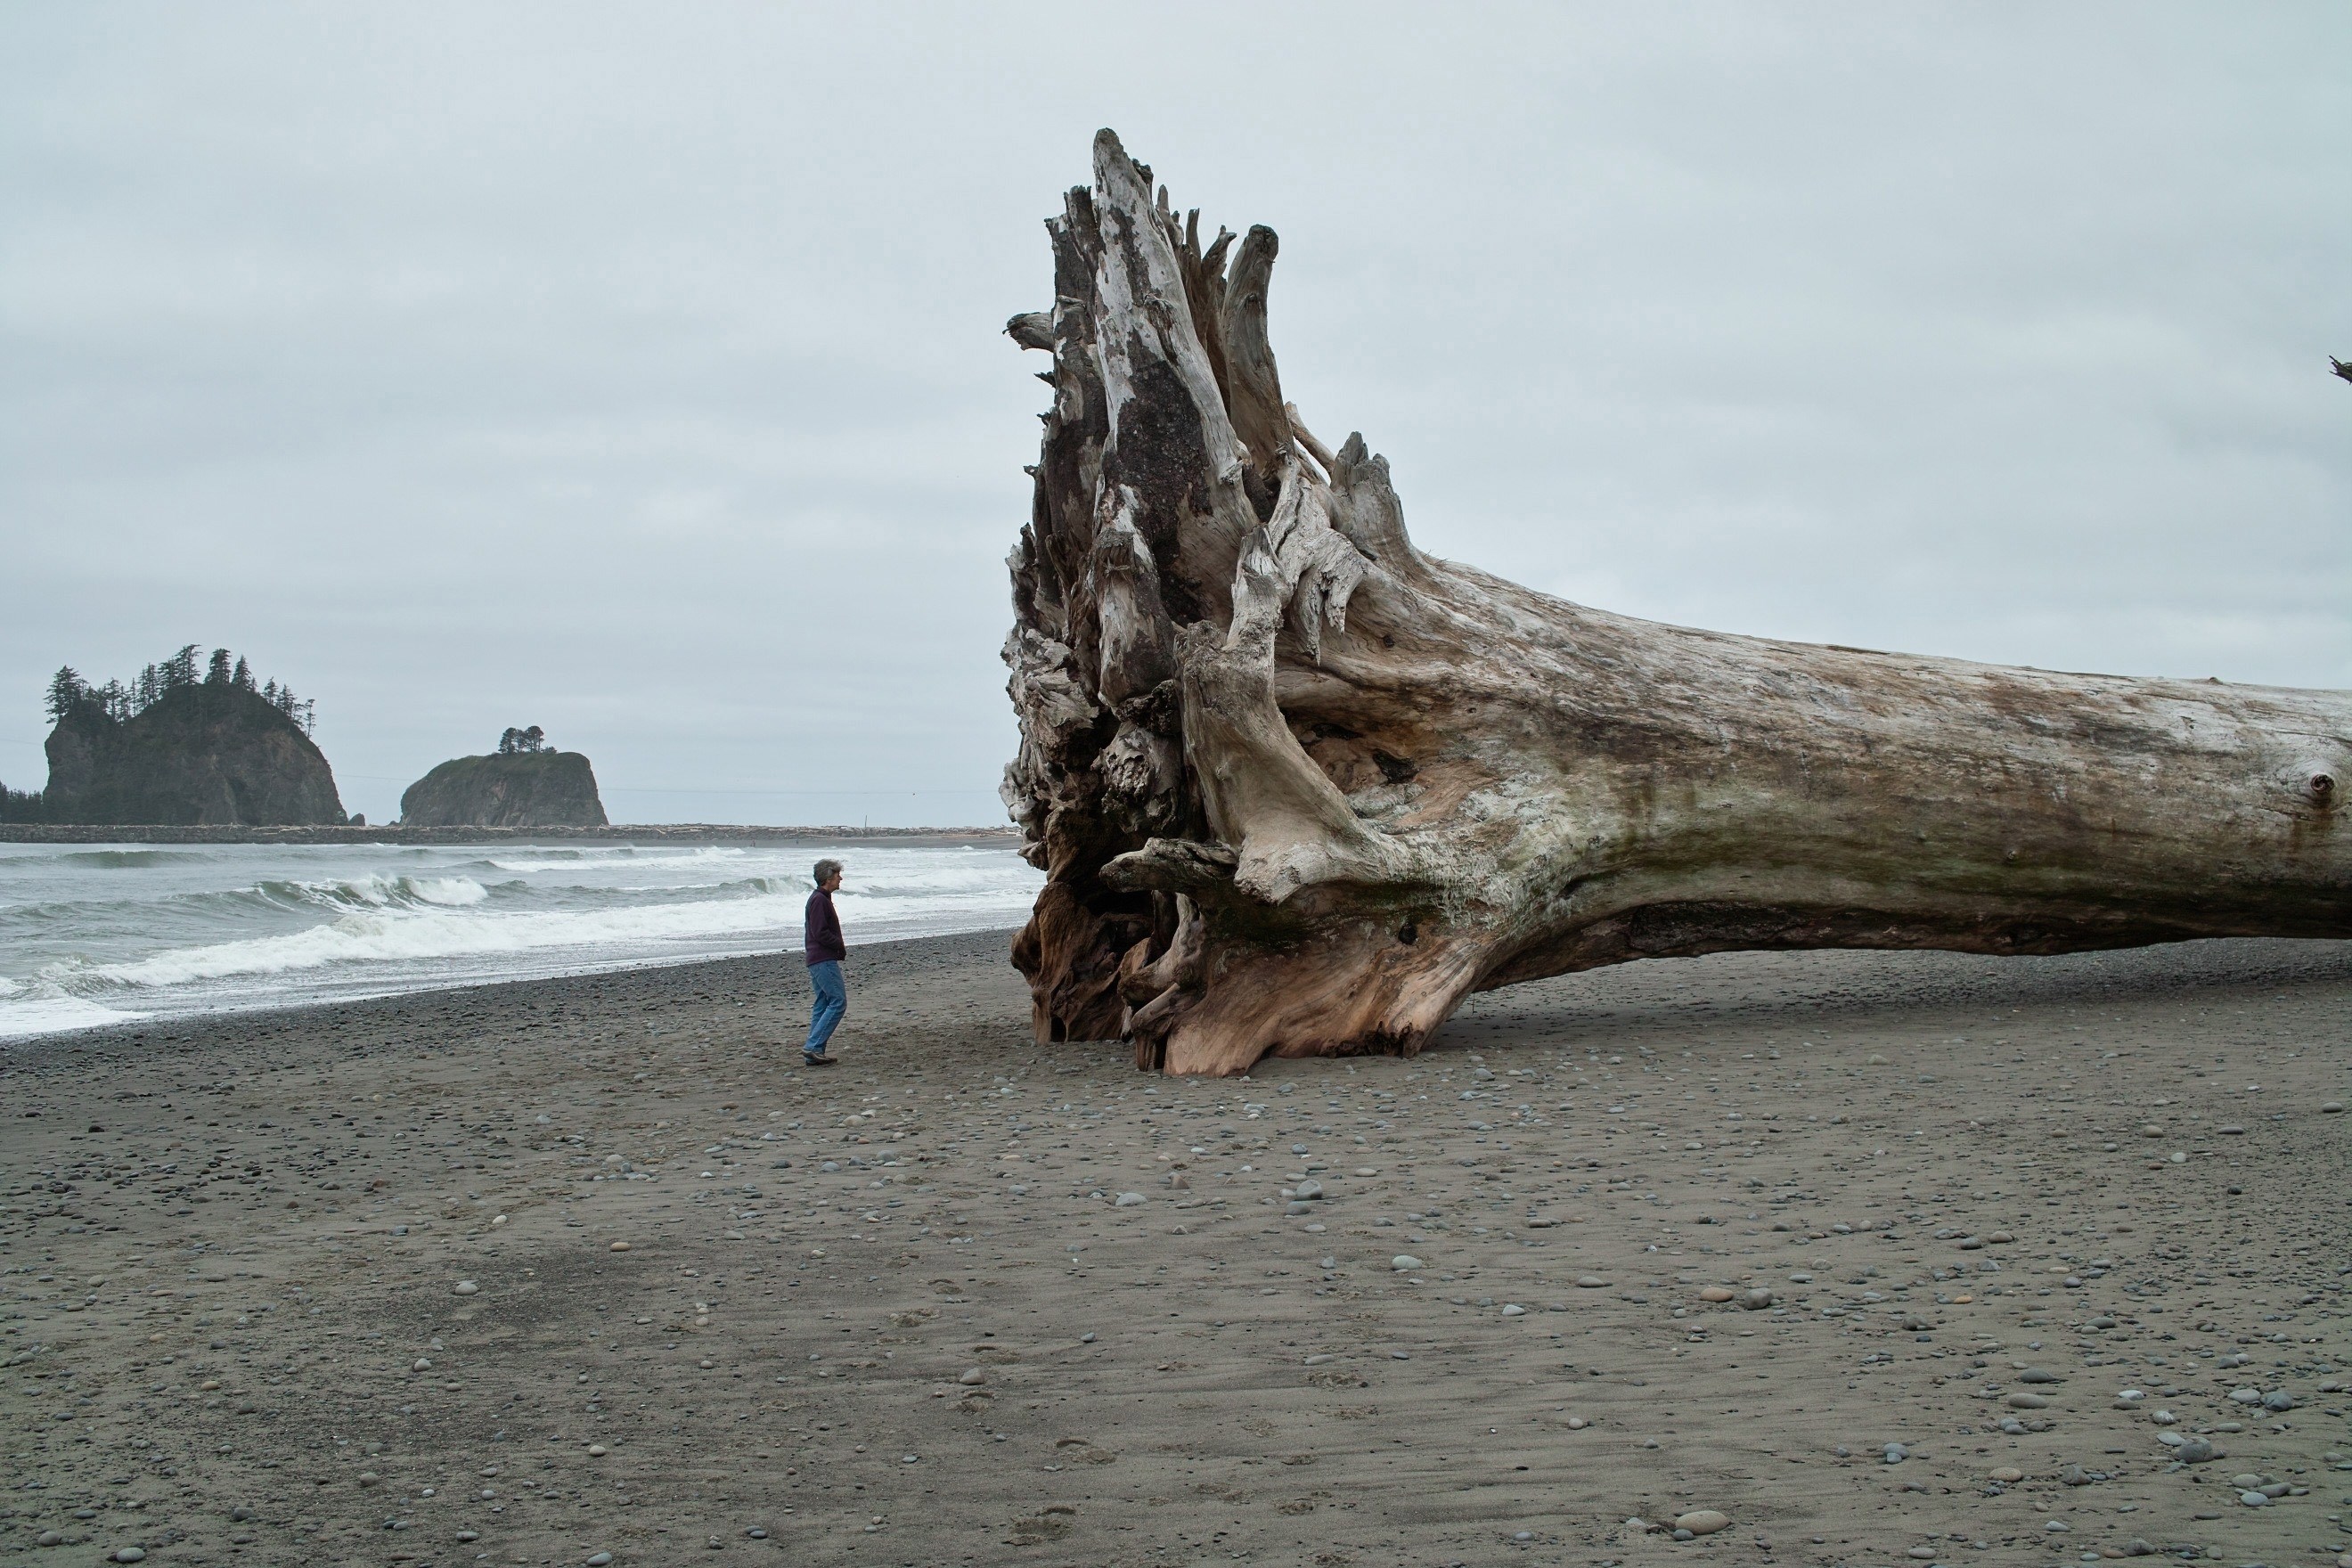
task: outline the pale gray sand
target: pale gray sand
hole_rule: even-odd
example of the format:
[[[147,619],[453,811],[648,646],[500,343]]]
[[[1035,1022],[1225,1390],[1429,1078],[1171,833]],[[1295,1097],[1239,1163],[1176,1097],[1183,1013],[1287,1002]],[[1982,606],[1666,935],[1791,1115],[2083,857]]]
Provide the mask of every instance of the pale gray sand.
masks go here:
[[[2051,961],[1823,952],[1636,965],[1485,996],[1419,1061],[1271,1063],[1255,1079],[1181,1084],[1137,1075],[1116,1046],[1031,1044],[1024,991],[992,935],[858,952],[840,1068],[809,1073],[788,1048],[806,1002],[792,958],[520,985],[9,1048],[3,1060],[0,1553],[87,1563],[133,1544],[160,1563],[1533,1563],[2063,1562],[2147,1545],[2233,1563],[2326,1563],[2350,1548],[2352,1117],[2322,1110],[2352,1096],[2352,944],[2226,943]],[[1703,1508],[1732,1523],[1685,1543],[1635,1528]],[[2213,1443],[2223,1458],[2169,1468],[2164,1432]],[[1776,1293],[1761,1310],[1705,1300],[1706,1287]],[[2239,1500],[2239,1475],[2287,1491],[2256,1508]]]

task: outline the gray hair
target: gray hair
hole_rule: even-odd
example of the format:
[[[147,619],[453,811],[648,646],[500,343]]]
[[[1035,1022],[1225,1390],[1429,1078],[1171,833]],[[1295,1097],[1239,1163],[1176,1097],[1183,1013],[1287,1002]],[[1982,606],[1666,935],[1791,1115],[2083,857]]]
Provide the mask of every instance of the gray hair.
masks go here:
[[[814,870],[814,882],[821,888],[831,878],[841,873],[844,868],[842,862],[829,858],[816,861]]]

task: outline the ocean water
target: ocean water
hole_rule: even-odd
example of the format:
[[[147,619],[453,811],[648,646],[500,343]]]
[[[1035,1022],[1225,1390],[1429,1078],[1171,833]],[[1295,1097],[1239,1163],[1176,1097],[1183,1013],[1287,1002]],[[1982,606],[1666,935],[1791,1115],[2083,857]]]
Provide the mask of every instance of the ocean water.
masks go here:
[[[538,847],[0,845],[0,1039],[195,1014],[279,1006],[797,949],[811,865],[829,854],[849,868],[837,904],[853,952],[859,942],[1018,926],[1044,879],[1008,848],[567,843]]]

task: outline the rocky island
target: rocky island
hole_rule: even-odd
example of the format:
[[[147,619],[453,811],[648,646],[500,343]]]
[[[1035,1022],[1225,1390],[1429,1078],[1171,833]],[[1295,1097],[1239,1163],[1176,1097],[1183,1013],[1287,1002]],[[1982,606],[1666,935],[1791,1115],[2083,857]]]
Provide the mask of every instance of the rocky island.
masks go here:
[[[495,753],[453,759],[435,768],[403,793],[401,823],[404,826],[545,827],[595,827],[608,825],[589,758],[581,752],[558,751],[548,745],[541,727],[536,726],[507,730]]]
[[[132,682],[92,687],[68,666],[51,679],[47,709],[55,725],[46,742],[48,784],[37,795],[11,794],[11,815],[58,824],[218,826],[342,825],[346,819],[331,766],[312,739],[312,708],[273,680],[257,688],[247,662],[217,648],[200,676],[194,644],[147,668]]]

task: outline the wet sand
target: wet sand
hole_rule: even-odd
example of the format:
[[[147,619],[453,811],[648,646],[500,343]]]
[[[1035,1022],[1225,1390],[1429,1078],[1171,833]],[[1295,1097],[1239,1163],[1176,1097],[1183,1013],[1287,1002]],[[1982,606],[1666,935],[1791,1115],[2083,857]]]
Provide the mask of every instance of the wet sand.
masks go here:
[[[2352,943],[2232,942],[2051,960],[1823,952],[1646,963],[1482,996],[1419,1060],[1271,1063],[1251,1079],[1181,1082],[1138,1075],[1115,1045],[1038,1046],[996,933],[856,951],[837,1068],[796,1064],[806,982],[793,955],[505,986],[0,1047],[0,1557],[63,1563],[2058,1563],[2154,1551],[2240,1563],[2329,1563],[2352,1548]],[[1729,1523],[1677,1542],[1672,1524],[1702,1510]]]

